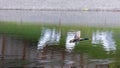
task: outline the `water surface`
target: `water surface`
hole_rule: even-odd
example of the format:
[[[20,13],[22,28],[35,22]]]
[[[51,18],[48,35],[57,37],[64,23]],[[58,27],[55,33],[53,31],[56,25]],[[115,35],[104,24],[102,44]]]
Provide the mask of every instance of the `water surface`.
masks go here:
[[[36,67],[53,68],[68,68],[72,67],[83,68],[85,67],[90,68],[102,67],[101,66],[104,68],[108,68],[113,65],[116,60],[114,60],[118,58],[111,55],[117,55],[117,50],[120,50],[115,46],[119,46],[114,44],[116,42],[115,39],[116,38],[111,37],[114,36],[112,32],[110,31],[102,31],[96,30],[98,31],[95,31],[91,34],[87,34],[92,38],[94,38],[90,40],[92,41],[82,41],[78,43],[76,43],[72,48],[74,49],[67,50],[65,50],[70,48],[68,47],[67,49],[67,47],[69,44],[64,45],[64,47],[60,47],[60,45],[46,45],[41,48],[38,48],[40,47],[36,45],[38,44],[34,44],[28,41],[24,41],[20,39],[15,38],[12,36],[6,36],[6,38],[2,38],[4,37],[1,35],[0,39],[1,44],[0,45],[1,47],[1,51],[4,51],[4,53],[2,52],[0,52],[1,54],[1,61],[0,66],[3,67],[26,67],[24,68],[31,67]],[[43,39],[45,40],[43,41],[48,40],[46,41],[51,40],[55,38],[50,38],[50,34],[52,35],[52,32],[54,35],[54,29],[46,29],[45,32],[47,31],[47,34],[44,35],[47,36],[45,35],[49,36],[47,39]],[[6,42],[5,46],[5,50],[3,47],[3,43]],[[70,39],[66,37],[66,44],[68,39],[69,40]],[[68,34],[72,32],[68,32],[67,36]],[[7,41],[2,41],[3,39]],[[71,35],[69,36],[73,36],[75,35]],[[81,34],[83,35],[82,31]],[[44,32],[42,33],[44,34]],[[19,46],[18,44],[19,42]],[[77,50],[76,48],[77,46]],[[42,40],[42,37],[41,38]]]

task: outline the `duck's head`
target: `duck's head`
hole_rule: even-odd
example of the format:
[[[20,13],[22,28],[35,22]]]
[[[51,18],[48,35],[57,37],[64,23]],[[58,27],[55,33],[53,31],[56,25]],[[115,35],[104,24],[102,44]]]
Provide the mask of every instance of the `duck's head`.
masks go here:
[[[84,38],[84,40],[89,40],[89,38]]]

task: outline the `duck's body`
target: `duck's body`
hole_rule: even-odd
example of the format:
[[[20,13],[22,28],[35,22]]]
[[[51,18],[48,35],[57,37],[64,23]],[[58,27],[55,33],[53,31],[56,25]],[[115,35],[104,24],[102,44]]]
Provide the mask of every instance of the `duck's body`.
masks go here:
[[[89,40],[89,38],[80,38],[81,34],[80,36],[80,31],[77,31],[75,34],[74,39],[70,40],[70,43],[79,42],[80,41]]]

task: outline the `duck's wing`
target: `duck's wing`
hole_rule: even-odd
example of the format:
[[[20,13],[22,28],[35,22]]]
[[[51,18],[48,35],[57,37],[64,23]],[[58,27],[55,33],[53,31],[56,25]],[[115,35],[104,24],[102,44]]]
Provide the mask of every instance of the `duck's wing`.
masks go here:
[[[80,39],[81,33],[80,31],[77,31],[75,34],[74,38],[76,39]]]

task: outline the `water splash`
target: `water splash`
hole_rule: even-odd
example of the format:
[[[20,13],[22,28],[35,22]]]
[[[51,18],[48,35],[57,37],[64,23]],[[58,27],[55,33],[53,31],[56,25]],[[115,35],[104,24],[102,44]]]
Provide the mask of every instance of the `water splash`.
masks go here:
[[[108,31],[103,32],[101,31],[102,32],[98,31],[96,32],[94,32],[92,36],[92,44],[102,44],[104,47],[106,51],[116,50],[116,47],[115,42],[112,37],[113,37],[112,34],[112,32],[108,32]]]
[[[58,43],[59,43],[60,39],[61,33],[56,31],[55,29],[43,29],[42,33],[37,46],[39,47],[37,48],[38,50],[42,49],[47,45],[53,45],[54,43],[54,45]]]
[[[69,32],[67,33],[66,44],[66,51],[70,52],[74,49],[75,45],[75,43],[70,43],[70,40],[74,38],[75,34],[75,32]]]

